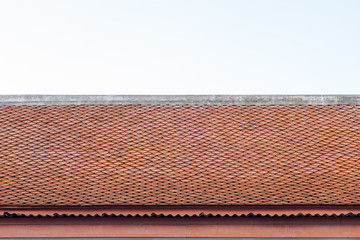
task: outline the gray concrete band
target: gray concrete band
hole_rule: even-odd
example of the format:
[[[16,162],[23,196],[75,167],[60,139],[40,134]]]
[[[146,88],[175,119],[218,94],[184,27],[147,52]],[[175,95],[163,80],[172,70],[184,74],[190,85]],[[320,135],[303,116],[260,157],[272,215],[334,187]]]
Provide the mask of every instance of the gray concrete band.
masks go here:
[[[13,105],[240,105],[249,106],[254,105],[258,106],[263,105],[360,105],[360,95],[0,95],[0,105],[4,106]]]

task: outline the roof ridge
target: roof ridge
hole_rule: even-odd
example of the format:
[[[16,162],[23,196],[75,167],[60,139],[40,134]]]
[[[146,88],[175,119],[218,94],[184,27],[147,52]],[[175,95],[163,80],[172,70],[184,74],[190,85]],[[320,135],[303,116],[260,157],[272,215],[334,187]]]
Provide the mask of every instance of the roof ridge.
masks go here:
[[[9,105],[241,105],[246,106],[257,105],[255,106],[264,105],[350,105],[360,105],[360,95],[0,95],[0,105],[8,106]]]

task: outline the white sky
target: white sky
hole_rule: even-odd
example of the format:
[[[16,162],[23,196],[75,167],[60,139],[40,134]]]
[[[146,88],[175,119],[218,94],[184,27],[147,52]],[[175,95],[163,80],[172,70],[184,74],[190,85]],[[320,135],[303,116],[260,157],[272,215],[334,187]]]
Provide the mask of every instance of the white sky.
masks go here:
[[[360,94],[360,0],[166,0],[0,0],[0,94]]]

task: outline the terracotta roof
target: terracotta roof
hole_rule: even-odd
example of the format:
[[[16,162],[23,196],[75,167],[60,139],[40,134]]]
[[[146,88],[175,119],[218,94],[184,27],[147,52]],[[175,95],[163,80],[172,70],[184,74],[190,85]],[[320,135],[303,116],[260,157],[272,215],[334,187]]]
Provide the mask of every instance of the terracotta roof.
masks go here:
[[[122,205],[353,205],[360,204],[360,130],[360,106],[331,105],[327,106],[301,105],[281,106],[242,106],[238,105],[222,106],[200,105],[76,105],[15,106],[0,106],[0,175],[1,185],[0,206],[29,206],[50,205],[55,206]]]

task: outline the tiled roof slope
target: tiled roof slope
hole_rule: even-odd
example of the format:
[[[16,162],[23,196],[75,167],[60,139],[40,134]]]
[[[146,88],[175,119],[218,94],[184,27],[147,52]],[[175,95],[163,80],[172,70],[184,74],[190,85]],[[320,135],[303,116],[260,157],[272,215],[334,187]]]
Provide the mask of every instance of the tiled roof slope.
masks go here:
[[[0,106],[0,180],[1,184],[0,205],[5,206],[74,205],[78,206],[93,205],[306,205],[360,205],[360,106],[321,106],[303,105],[281,106],[204,106],[128,105],[67,105],[63,106]]]

